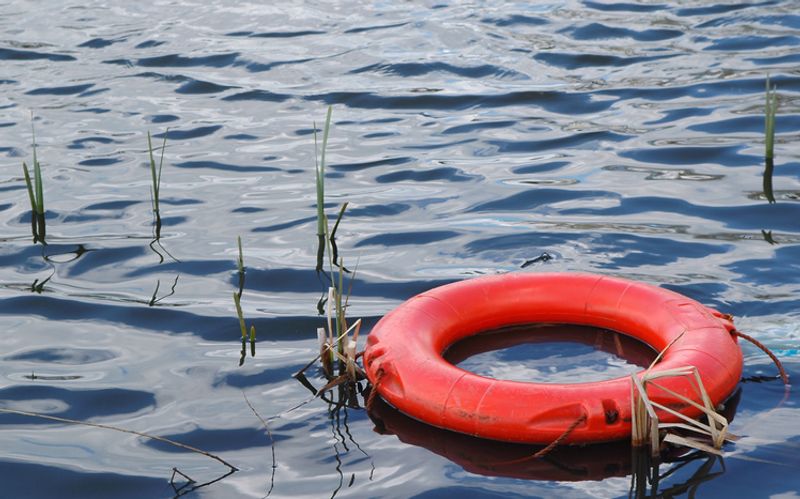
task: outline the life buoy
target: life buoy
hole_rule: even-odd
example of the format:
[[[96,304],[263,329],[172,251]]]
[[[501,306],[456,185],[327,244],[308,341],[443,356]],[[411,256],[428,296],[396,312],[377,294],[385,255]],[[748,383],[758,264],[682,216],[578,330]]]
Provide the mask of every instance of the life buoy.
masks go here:
[[[434,426],[474,436],[503,441],[547,444],[562,436],[567,429],[582,419],[562,443],[590,443],[630,438],[631,428],[631,381],[628,376],[598,382],[565,384],[531,383],[491,379],[461,369],[445,361],[442,355],[449,346],[468,336],[508,326],[535,323],[588,325],[636,337],[659,352],[674,341],[651,373],[693,365],[698,370],[712,403],[719,404],[734,391],[741,376],[743,362],[731,319],[691,299],[662,288],[614,277],[572,273],[544,273],[540,274],[510,274],[472,279],[442,286],[413,297],[382,318],[369,334],[364,359],[367,376],[381,397],[403,413]],[[701,411],[665,392],[652,387],[649,398],[690,417],[698,417]],[[658,380],[663,386],[690,399],[699,400],[691,379],[671,377]],[[659,414],[661,422],[676,422],[677,418],[665,412]]]

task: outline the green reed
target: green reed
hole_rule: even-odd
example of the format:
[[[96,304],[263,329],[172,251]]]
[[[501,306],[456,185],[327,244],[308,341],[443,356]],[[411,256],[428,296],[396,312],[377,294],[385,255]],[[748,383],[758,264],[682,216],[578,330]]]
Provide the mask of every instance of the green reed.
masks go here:
[[[322,143],[320,148],[314,123],[315,163],[315,177],[317,204],[317,230],[318,244],[316,268],[317,273],[326,277],[330,282],[327,295],[323,294],[319,304],[320,313],[324,313],[327,318],[327,328],[319,328],[318,333],[320,348],[320,357],[324,372],[334,385],[326,386],[328,390],[337,384],[359,380],[363,374],[355,363],[356,347],[361,321],[348,325],[346,314],[353,277],[350,280],[350,287],[346,292],[344,273],[350,273],[339,254],[335,236],[348,205],[347,201],[342,204],[332,229],[325,211],[325,173],[327,146],[331,128],[332,107],[328,106],[322,137]],[[339,376],[334,378],[334,365],[338,359]],[[326,254],[329,272],[325,273]],[[322,303],[327,303],[327,312],[322,309]],[[297,374],[302,375],[303,369]]]
[[[243,365],[246,355],[246,347],[249,337],[251,356],[255,357],[255,351],[256,333],[255,326],[251,324],[249,335],[246,326],[241,305],[241,300],[240,296],[237,292],[233,292],[233,298],[236,309],[240,327],[242,347],[239,366]]]
[[[156,166],[150,131],[147,131],[147,137],[148,151],[152,185],[150,190],[151,196],[151,206],[155,218],[156,228],[156,238],[160,238],[161,221],[159,205],[161,176],[162,172],[164,156],[168,131],[164,133],[164,138],[161,149],[160,160]]]
[[[245,268],[244,264],[241,237],[237,236],[238,255],[237,259],[238,289],[238,296],[241,298],[244,286],[245,276]]]
[[[29,167],[24,160],[22,166],[31,208],[32,216],[31,221],[34,243],[39,242],[45,243],[46,228],[45,225],[45,214],[43,188],[43,181],[41,171],[41,166],[38,160],[35,133],[34,125],[31,123],[32,136],[33,140],[32,146],[33,152],[33,181],[31,178]]]
[[[770,88],[770,77],[767,75],[765,87],[765,158],[774,159],[774,140],[776,115],[778,107],[778,99],[775,85]]]
[[[237,236],[238,255],[237,260],[237,271],[239,279],[239,287],[238,292],[233,292],[233,298],[240,326],[242,346],[239,366],[243,365],[246,357],[248,339],[249,339],[251,356],[255,357],[256,330],[254,325],[250,326],[249,335],[245,322],[241,305],[241,299],[244,283],[245,270],[242,246],[241,237]]]
[[[328,233],[328,221],[324,211],[325,191],[325,173],[327,144],[330,130],[330,125],[332,113],[332,106],[328,106],[323,133],[321,153],[318,153],[319,150],[316,129],[316,124],[314,124],[315,160],[315,175],[317,206],[317,232],[318,240],[317,263],[316,270],[320,273],[323,269],[323,264],[325,248],[326,244],[325,240]]]
[[[237,267],[239,274],[243,276],[245,272],[244,262],[243,258],[243,254],[241,236],[237,236],[238,257],[237,258]]]
[[[767,75],[765,87],[765,167],[763,175],[763,191],[769,203],[776,203],[773,189],[774,149],[775,123],[778,106],[778,100],[775,86],[770,87],[770,79]]]

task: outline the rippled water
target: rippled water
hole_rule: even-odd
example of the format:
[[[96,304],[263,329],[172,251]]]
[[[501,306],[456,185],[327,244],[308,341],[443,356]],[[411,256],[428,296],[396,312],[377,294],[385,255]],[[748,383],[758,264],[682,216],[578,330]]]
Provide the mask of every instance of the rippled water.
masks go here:
[[[573,383],[601,381],[634,373],[648,367],[658,354],[645,344],[625,335],[606,330],[579,326],[564,325],[508,327],[499,331],[492,331],[470,337],[451,345],[445,353],[444,358],[453,364],[465,370],[496,379],[548,383]]]
[[[550,465],[498,466],[530,453],[528,449],[433,432],[389,410],[381,430],[360,410],[339,411],[332,419],[319,399],[286,413],[311,395],[290,376],[315,356],[321,283],[315,273],[314,121],[321,123],[327,104],[334,105],[327,189],[331,217],[343,201],[351,202],[337,236],[346,264],[358,267],[349,314],[370,324],[406,298],[440,284],[481,274],[514,271],[593,271],[657,283],[737,316],[737,324],[775,350],[796,380],[800,375],[800,262],[800,54],[800,10],[796,1],[736,2],[369,2],[158,2],[27,2],[3,1],[0,10],[0,328],[0,406],[117,426],[172,438],[222,456],[241,470],[191,494],[209,497],[405,497],[616,497],[628,494],[632,464],[626,448],[561,452]],[[170,497],[173,467],[203,484],[227,471],[212,459],[129,434],[2,413],[0,420],[0,474],[7,497]],[[662,493],[685,494],[699,475],[703,497],[787,497],[799,490],[800,440],[798,397],[772,378],[775,368],[757,349],[744,345],[746,368],[732,431],[744,437],[727,448],[724,462],[689,461],[658,484]],[[43,170],[48,246],[34,245],[21,163],[31,160],[31,111]],[[768,73],[779,90],[774,205],[762,193],[764,84]],[[238,368],[239,332],[231,294],[236,288],[236,238],[241,234],[245,251],[244,315],[259,330],[258,354]],[[161,189],[162,238],[154,245],[146,152],[146,132],[168,139]],[[270,423],[276,464],[273,474],[271,442],[241,392]]]

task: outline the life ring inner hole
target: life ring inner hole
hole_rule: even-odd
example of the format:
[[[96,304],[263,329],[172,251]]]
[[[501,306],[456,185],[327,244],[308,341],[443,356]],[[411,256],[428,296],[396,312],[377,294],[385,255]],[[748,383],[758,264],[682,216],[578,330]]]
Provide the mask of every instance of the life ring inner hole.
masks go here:
[[[461,340],[448,347],[443,356],[445,360],[462,369],[486,377],[502,380],[529,382],[570,384],[601,381],[625,376],[648,367],[658,353],[647,344],[633,337],[607,329],[581,325],[557,324],[529,324],[503,328],[479,333]]]

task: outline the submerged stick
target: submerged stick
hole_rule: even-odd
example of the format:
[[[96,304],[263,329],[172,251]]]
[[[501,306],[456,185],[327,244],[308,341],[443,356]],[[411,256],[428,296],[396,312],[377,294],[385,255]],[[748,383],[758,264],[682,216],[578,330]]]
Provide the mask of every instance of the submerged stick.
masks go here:
[[[277,465],[275,451],[275,441],[266,420],[257,412],[244,391],[241,392],[247,405],[262,424],[270,440],[270,444],[272,457],[272,471],[269,489],[265,498],[272,494],[271,493],[274,487],[275,472]]]
[[[158,441],[195,453],[202,455],[215,460],[226,466],[233,472],[239,471],[239,469],[218,456],[211,453],[189,445],[185,444],[163,437],[133,430],[114,426],[77,420],[33,412],[10,409],[0,408],[0,413],[13,414],[26,416],[66,423],[105,429],[131,434]]]

